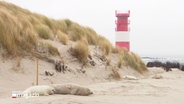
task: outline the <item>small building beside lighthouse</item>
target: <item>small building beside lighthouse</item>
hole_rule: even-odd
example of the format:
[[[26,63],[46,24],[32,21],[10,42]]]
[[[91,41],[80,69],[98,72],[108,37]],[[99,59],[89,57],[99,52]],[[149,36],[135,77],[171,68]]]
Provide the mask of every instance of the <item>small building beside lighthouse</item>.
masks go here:
[[[115,37],[115,44],[116,46],[122,48],[126,48],[129,52],[130,50],[130,41],[129,26],[129,21],[128,19],[130,15],[130,11],[129,10],[127,11],[115,11],[115,14],[117,18],[116,22]]]

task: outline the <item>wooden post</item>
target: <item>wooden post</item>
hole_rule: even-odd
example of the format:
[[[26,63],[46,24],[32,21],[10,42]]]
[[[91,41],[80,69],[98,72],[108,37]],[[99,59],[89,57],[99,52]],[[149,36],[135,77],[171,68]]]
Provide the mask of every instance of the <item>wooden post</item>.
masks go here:
[[[38,58],[36,58],[36,83],[34,84],[38,85]]]

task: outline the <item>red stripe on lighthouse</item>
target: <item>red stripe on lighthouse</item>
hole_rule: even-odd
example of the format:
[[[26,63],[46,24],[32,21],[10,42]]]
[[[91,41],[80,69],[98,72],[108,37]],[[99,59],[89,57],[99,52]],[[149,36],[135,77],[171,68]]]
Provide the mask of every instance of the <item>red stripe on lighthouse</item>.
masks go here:
[[[116,42],[116,46],[121,47],[123,47],[126,48],[129,52],[130,48],[130,42]]]

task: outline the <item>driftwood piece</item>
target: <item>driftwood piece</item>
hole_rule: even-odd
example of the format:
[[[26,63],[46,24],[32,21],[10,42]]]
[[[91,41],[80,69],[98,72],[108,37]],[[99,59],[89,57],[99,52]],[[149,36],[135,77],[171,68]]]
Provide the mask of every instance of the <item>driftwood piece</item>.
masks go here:
[[[45,75],[48,76],[53,76],[54,74],[54,73],[47,71],[45,71]]]
[[[55,68],[57,72],[61,72],[65,73],[65,71],[66,71],[68,67],[63,63],[60,62],[62,61],[55,61]]]
[[[91,61],[92,60],[92,56],[89,54],[88,53],[88,57]]]
[[[93,60],[90,60],[89,63],[93,66],[97,65],[96,64]]]

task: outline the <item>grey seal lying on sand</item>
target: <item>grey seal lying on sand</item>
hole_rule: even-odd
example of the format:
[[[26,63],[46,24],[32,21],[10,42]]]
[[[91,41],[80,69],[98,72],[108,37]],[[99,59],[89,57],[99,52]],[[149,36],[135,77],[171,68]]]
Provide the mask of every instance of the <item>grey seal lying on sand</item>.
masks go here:
[[[76,84],[69,83],[67,84],[55,84],[49,85],[54,88],[55,91],[53,92],[56,94],[67,94],[76,95],[87,96],[93,94],[93,93],[90,89]]]

